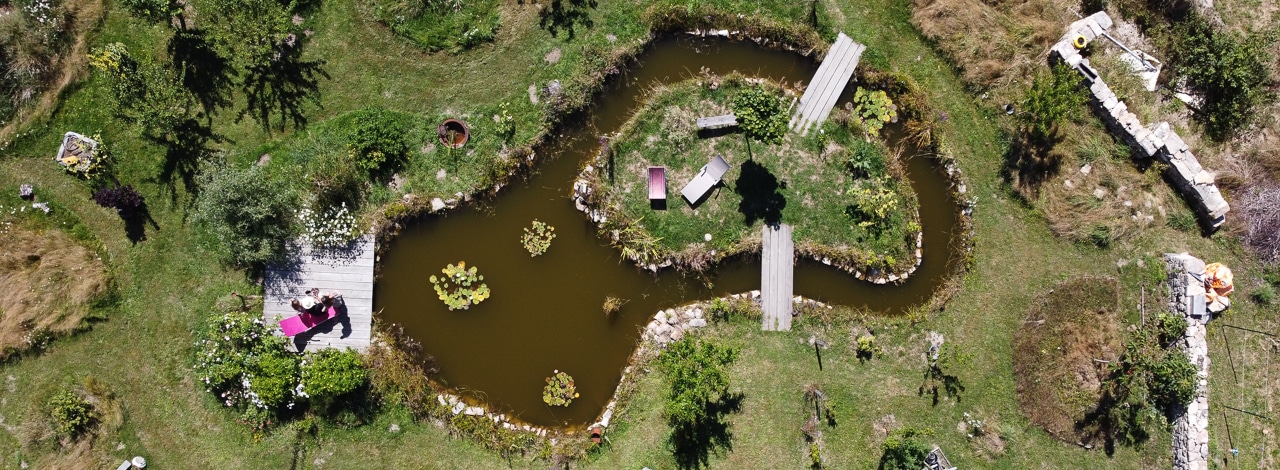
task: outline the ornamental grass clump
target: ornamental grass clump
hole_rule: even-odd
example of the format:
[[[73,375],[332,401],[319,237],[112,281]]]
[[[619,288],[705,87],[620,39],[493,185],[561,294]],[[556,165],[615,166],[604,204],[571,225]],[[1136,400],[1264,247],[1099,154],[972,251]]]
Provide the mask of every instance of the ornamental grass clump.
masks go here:
[[[319,213],[309,208],[299,209],[296,214],[303,229],[301,237],[303,241],[317,247],[330,248],[345,245],[361,235],[354,215],[348,209],[345,202],[336,207],[331,207]]]
[[[479,282],[484,280],[484,275],[477,275],[477,267],[466,268],[465,261],[461,261],[456,265],[450,264],[441,270],[444,275],[443,277],[432,275],[429,279],[439,297],[451,311],[458,309],[468,309],[471,305],[480,303],[490,297],[491,293],[487,285]]]
[[[524,233],[521,238],[521,242],[525,249],[533,256],[538,256],[543,254],[549,249],[551,242],[556,236],[554,227],[535,219],[530,227],[524,229]]]
[[[555,370],[553,376],[546,378],[546,385],[543,391],[543,401],[549,405],[554,406],[569,406],[573,399],[578,398],[579,394],[577,393],[573,378],[565,372]]]

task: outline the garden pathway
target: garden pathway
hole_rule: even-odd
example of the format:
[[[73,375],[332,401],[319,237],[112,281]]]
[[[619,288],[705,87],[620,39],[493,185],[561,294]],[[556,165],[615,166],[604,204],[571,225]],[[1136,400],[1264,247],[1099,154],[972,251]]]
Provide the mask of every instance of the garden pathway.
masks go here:
[[[849,81],[866,46],[852,41],[848,36],[841,32],[827,54],[801,98],[790,121],[790,129],[805,135],[813,125],[819,125],[826,120],[840,95]]]
[[[763,229],[761,291],[761,299],[763,314],[762,329],[766,331],[786,331],[791,329],[793,295],[794,247],[792,237],[792,227],[782,223],[775,227],[766,224]]]
[[[296,314],[290,306],[291,299],[305,295],[304,290],[318,287],[322,292],[337,291],[342,295],[345,312],[340,311],[339,317],[293,338],[294,347],[299,350],[340,347],[364,351],[368,347],[371,335],[375,245],[373,237],[366,235],[341,248],[316,250],[308,246],[291,245],[291,256],[286,262],[268,265],[264,283],[263,319],[279,333],[278,320]]]

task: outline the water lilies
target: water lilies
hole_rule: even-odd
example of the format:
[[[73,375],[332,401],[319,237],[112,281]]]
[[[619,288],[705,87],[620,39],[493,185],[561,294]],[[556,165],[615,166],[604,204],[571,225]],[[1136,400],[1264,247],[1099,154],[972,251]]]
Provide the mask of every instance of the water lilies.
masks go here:
[[[524,233],[521,239],[521,243],[532,256],[537,256],[545,253],[549,248],[551,242],[556,236],[554,227],[538,220],[534,219],[532,226],[524,229]]]
[[[579,394],[577,393],[573,378],[565,372],[555,370],[553,376],[546,378],[546,385],[543,392],[543,401],[549,405],[556,406],[569,406],[573,399],[578,398]]]
[[[440,277],[433,275],[428,279],[432,283],[437,294],[450,310],[467,309],[473,304],[477,304],[489,298],[491,292],[487,285],[479,282],[484,280],[484,276],[477,274],[477,267],[466,268],[465,261],[459,261],[458,265],[450,264],[441,270],[444,276]],[[478,286],[472,287],[478,283]]]

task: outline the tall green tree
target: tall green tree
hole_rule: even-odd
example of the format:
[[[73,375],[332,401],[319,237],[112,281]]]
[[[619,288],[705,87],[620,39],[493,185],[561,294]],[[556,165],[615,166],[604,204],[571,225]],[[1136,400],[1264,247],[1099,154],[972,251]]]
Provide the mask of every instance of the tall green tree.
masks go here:
[[[728,368],[738,357],[738,350],[710,341],[687,336],[681,340],[674,343],[659,357],[658,366],[666,376],[668,386],[664,410],[664,414],[674,427],[695,427],[701,425],[711,418],[709,405],[720,400],[727,394],[730,383]]]
[[[1176,71],[1187,78],[1189,84],[1203,95],[1204,101],[1195,117],[1205,125],[1207,133],[1216,140],[1225,140],[1251,121],[1257,108],[1271,101],[1275,98],[1268,88],[1275,36],[1275,32],[1265,33],[1251,31],[1247,34],[1218,29],[1197,14],[1176,27]]]
[[[148,59],[137,60],[122,43],[112,43],[95,50],[90,55],[90,65],[108,79],[110,86],[112,103],[118,116],[125,121],[135,123],[143,135],[155,139],[166,140],[172,138],[179,128],[195,116],[197,111],[195,96],[182,85],[183,77],[169,67]]]

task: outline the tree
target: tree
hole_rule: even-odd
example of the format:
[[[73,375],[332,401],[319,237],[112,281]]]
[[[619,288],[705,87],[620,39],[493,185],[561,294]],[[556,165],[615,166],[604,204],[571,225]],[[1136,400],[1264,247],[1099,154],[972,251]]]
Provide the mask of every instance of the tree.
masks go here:
[[[287,42],[294,27],[291,20],[297,2],[276,0],[199,0],[195,5],[202,22],[222,57],[231,58],[237,69],[244,70],[278,59],[281,47]]]
[[[208,231],[217,242],[224,259],[236,266],[249,267],[280,259],[284,252],[284,243],[295,234],[293,211],[297,204],[297,195],[283,180],[270,177],[262,167],[253,166],[241,170],[224,165],[209,165],[203,169],[198,178],[199,192],[192,217],[194,223]]]
[[[772,144],[780,144],[786,131],[787,123],[779,97],[758,87],[743,89],[735,99],[733,105],[734,112],[740,127],[746,132],[747,136],[759,141]]]
[[[134,16],[153,22],[161,22],[169,20],[172,17],[181,13],[183,9],[181,4],[173,0],[121,0],[121,4]]]
[[[97,49],[90,56],[90,63],[94,69],[105,75],[110,83],[111,95],[116,114],[126,121],[137,124],[142,134],[150,138],[164,140],[174,136],[181,125],[187,123],[195,113],[195,96],[182,85],[183,77],[166,66],[147,60],[136,60],[122,43],[113,43]]]
[[[1188,20],[1179,24],[1175,34],[1178,44],[1172,49],[1178,53],[1175,71],[1187,78],[1189,84],[1204,96],[1204,103],[1196,114],[1197,119],[1204,123],[1209,136],[1220,141],[1229,137],[1252,120],[1255,109],[1275,98],[1267,89],[1269,81],[1272,46],[1275,42],[1274,34],[1252,32],[1248,35],[1217,29],[1205,19],[1193,14]]]
[[[718,401],[726,395],[730,384],[727,367],[738,357],[738,350],[714,343],[687,336],[680,341],[674,343],[658,358],[658,366],[666,376],[668,385],[664,413],[673,427],[697,427],[709,419],[710,404]]]

